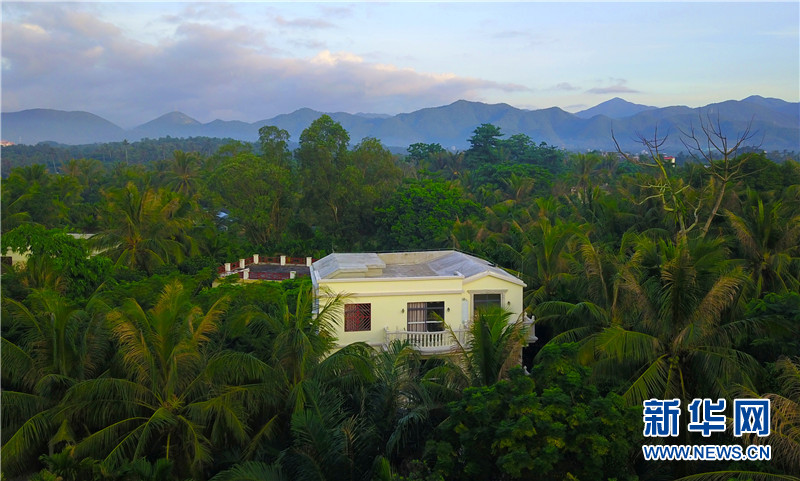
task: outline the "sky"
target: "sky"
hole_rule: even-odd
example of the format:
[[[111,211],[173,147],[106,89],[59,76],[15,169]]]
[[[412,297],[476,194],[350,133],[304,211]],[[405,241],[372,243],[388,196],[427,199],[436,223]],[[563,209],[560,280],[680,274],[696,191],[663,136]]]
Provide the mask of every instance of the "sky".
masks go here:
[[[39,108],[89,111],[128,129],[172,111],[180,111],[203,123],[217,119],[253,122],[306,107],[325,112],[396,114],[449,104],[460,99],[535,109],[557,107],[575,113],[615,97],[650,106],[686,105],[692,107],[755,95],[800,102],[800,3],[596,2],[578,3],[387,2],[216,3],[196,2],[83,2],[71,3],[2,1],[2,112]]]

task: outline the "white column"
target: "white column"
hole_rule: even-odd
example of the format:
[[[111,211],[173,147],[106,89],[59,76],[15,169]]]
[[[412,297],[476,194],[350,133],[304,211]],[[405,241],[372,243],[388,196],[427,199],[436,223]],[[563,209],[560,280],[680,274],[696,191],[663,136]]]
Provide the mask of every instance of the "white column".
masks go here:
[[[243,271],[243,278],[244,280],[248,280],[249,279],[249,275],[250,269],[248,268]]]
[[[226,273],[231,271],[231,263],[225,263],[224,265]]]
[[[239,262],[239,267],[240,269],[244,269],[246,267],[245,264],[245,259],[240,259]]]
[[[285,255],[281,255],[280,258],[280,265],[286,265],[286,257]]]
[[[256,264],[260,263],[259,262],[259,256],[258,254],[254,254],[253,258],[253,262]]]
[[[311,257],[306,257],[306,266],[310,267],[312,264],[313,258]]]

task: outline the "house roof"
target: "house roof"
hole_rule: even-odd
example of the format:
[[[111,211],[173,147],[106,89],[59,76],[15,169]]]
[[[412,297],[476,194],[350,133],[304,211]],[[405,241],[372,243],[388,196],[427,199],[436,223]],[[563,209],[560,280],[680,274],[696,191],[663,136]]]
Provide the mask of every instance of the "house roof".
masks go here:
[[[459,277],[467,279],[477,276],[491,275],[525,286],[521,280],[490,262],[458,251],[436,251],[387,253],[339,253],[331,254],[313,263],[311,269],[314,282],[337,279],[360,279],[371,278],[375,279],[445,277]]]

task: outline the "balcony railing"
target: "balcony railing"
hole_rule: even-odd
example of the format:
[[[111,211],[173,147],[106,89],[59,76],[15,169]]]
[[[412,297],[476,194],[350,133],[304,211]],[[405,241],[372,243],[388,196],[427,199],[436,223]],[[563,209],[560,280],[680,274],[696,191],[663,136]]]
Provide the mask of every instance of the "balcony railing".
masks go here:
[[[288,266],[308,267],[318,259],[310,257],[297,257],[277,256],[269,257],[254,255],[248,258],[242,258],[236,261],[219,266],[217,269],[218,274],[222,277],[229,275],[234,272],[238,272],[254,264],[266,264]],[[251,277],[253,280],[255,277]]]
[[[462,346],[466,344],[468,329],[456,329],[452,331],[417,332],[404,330],[390,331],[385,328],[385,341],[387,345],[396,340],[404,341],[408,341],[410,345],[424,354],[444,353],[457,351],[459,342]],[[452,336],[455,335],[456,339]]]
[[[523,325],[527,332],[527,338],[526,340],[528,344],[535,343],[538,339],[535,333],[535,318],[531,317],[524,313],[523,321]]]
[[[427,332],[418,332],[403,330],[390,331],[385,327],[385,346],[396,340],[407,341],[415,348],[424,354],[435,354],[453,352],[457,350],[459,345],[466,347],[470,338],[469,333],[469,329],[465,328],[450,330]],[[535,343],[538,339],[535,333],[535,319],[526,315],[523,318],[523,325],[527,333],[525,340],[527,344]]]

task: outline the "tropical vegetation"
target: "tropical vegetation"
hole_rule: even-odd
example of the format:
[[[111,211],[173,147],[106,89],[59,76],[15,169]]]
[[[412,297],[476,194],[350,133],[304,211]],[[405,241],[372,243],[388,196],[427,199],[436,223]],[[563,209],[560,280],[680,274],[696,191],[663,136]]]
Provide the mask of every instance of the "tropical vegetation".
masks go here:
[[[800,165],[796,159],[775,163],[749,144],[749,134],[710,153],[690,131],[677,166],[665,160],[661,139],[642,137],[642,152],[567,152],[521,134],[507,136],[493,124],[476,125],[467,151],[452,151],[437,144],[413,143],[404,156],[391,153],[377,138],[355,139],[329,116],[321,116],[292,145],[287,131],[265,125],[256,144],[200,138],[109,144],[70,150],[51,145],[16,150],[4,163],[2,186],[2,250],[26,260],[2,267],[1,468],[4,479],[68,480],[209,480],[350,479],[355,480],[544,479],[549,480],[800,479]],[[424,358],[409,344],[397,342],[378,349],[360,343],[340,347],[331,332],[347,298],[315,300],[309,279],[244,283],[216,278],[218,265],[255,254],[321,257],[332,252],[446,248],[463,250],[505,267],[526,282],[525,309],[536,316],[536,343],[526,348],[526,326],[503,310],[481,310],[473,317],[468,340],[449,356]],[[659,462],[642,460],[642,401],[650,399],[731,399],[760,396],[772,402],[772,435],[734,437],[729,429],[710,440],[683,429],[681,444],[766,444],[772,446],[772,461]],[[713,123],[704,123],[709,142],[722,135]]]

